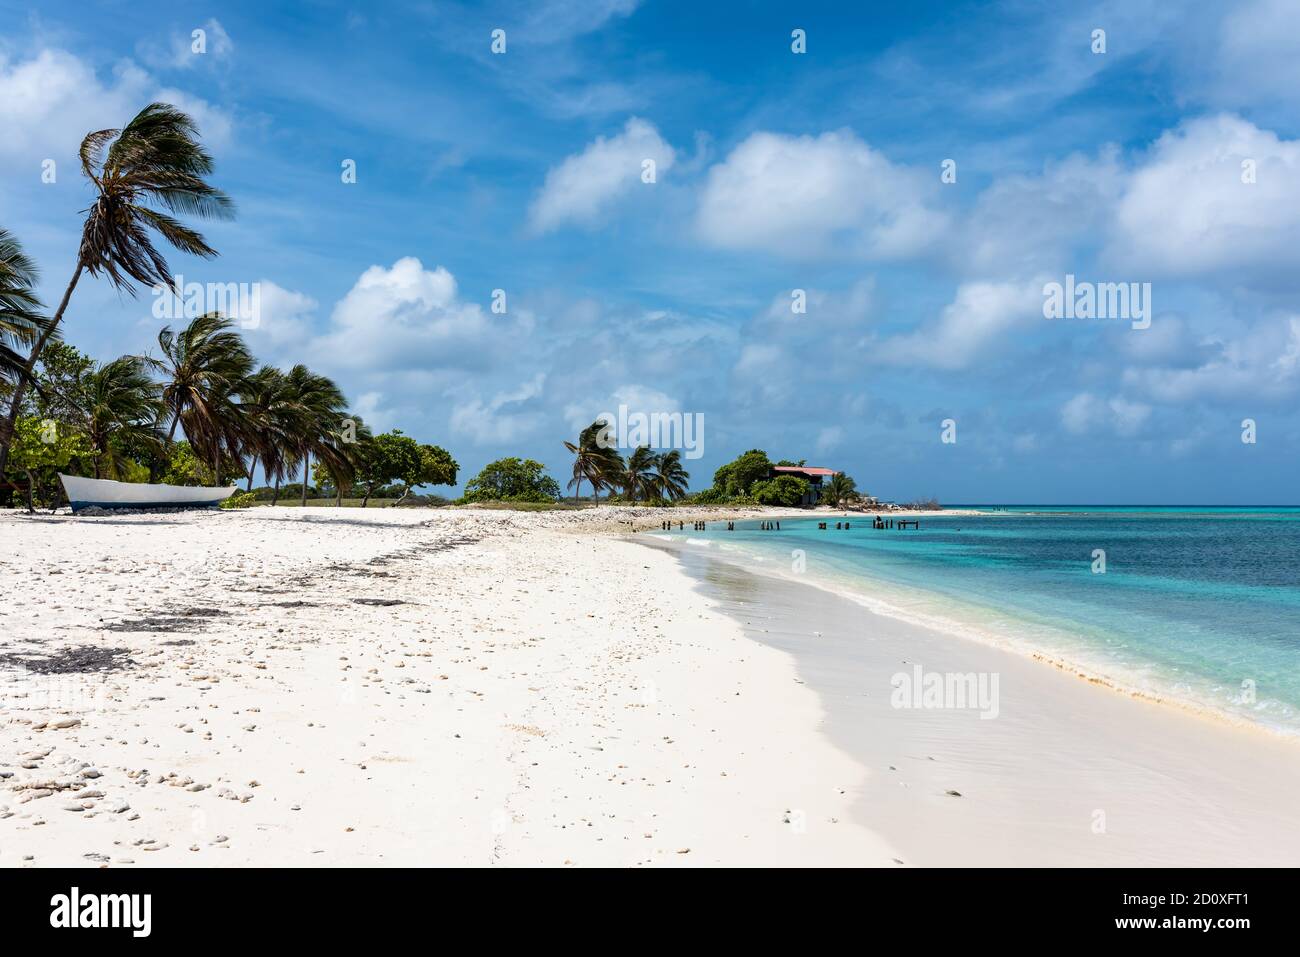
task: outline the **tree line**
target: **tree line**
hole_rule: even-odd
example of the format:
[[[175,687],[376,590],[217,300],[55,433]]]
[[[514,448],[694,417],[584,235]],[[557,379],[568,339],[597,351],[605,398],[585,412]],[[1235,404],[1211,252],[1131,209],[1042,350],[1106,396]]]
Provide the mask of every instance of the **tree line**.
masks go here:
[[[257,363],[231,320],[215,312],[197,316],[181,329],[162,328],[156,355],[125,356],[99,364],[61,340],[61,322],[83,277],[104,278],[116,290],[135,297],[140,288],[173,287],[173,275],[161,246],[209,260],[219,255],[186,219],[229,219],[235,214],[232,200],[208,181],[214,166],[191,117],[167,103],[151,103],[121,128],[89,132],[79,148],[81,171],[95,192],[84,220],[73,273],[53,314],[47,316],[35,292],[39,273],[15,236],[0,226],[0,396],[8,406],[0,425],[0,484],[7,495],[25,487],[29,510],[38,497],[58,502],[54,473],[60,470],[115,480],[212,485],[247,477],[249,494],[258,467],[273,484],[273,502],[285,478],[301,473],[301,501],[305,505],[310,473],[335,488],[340,504],[345,490],[361,489],[364,505],[376,489],[398,481],[406,492],[421,484],[456,484],[457,464],[443,448],[418,443],[398,430],[373,436],[333,381],[299,364],[287,370]]]

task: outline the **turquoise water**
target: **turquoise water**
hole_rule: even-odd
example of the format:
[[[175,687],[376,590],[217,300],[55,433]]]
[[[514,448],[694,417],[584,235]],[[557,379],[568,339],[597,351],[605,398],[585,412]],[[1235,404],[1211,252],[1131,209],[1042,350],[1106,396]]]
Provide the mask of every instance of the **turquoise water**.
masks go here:
[[[715,549],[717,553],[779,574],[807,576],[860,597],[880,610],[1025,651],[1037,651],[1132,689],[1174,698],[1293,733],[1300,733],[1300,508],[1093,508],[1008,507],[989,515],[921,518],[921,530],[876,530],[861,516],[849,518],[851,529],[817,528],[826,516],[781,521],[782,531],[759,531],[759,522],[738,522],[733,533],[712,522],[704,532],[674,532],[672,537]],[[1105,572],[1095,573],[1094,549],[1105,551]]]

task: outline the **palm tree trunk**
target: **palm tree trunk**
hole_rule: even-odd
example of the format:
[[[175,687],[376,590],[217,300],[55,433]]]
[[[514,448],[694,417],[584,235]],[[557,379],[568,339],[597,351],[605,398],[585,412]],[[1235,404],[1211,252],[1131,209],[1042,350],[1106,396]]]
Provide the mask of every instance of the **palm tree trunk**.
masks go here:
[[[24,472],[27,477],[26,497],[27,509],[28,514],[34,514],[33,494],[34,478],[31,471],[25,469]]]
[[[338,481],[337,486],[336,507],[342,508],[343,492],[342,483]]]
[[[581,477],[579,476],[576,483],[575,488],[575,504],[577,504],[580,500]]]
[[[275,506],[278,500],[279,489],[280,485],[280,480],[277,476],[274,483],[274,490],[271,505]]]
[[[310,458],[309,451],[304,453],[301,504],[305,508],[307,501],[307,491],[308,473]]]
[[[23,373],[16,382],[7,419],[4,428],[0,430],[0,475],[4,474],[12,437],[15,433],[17,418],[37,361],[43,348],[61,320],[74,290],[85,267],[83,262],[79,257],[74,274],[53,317],[38,339],[24,368]]]
[[[258,460],[258,455],[254,453],[251,460],[246,491],[251,493],[255,473]]]
[[[371,486],[367,485],[364,494],[361,505],[362,508],[366,507],[372,490]]]
[[[178,409],[174,415],[173,421],[170,427],[167,440],[169,447],[174,441],[174,437],[179,423],[180,413]]]

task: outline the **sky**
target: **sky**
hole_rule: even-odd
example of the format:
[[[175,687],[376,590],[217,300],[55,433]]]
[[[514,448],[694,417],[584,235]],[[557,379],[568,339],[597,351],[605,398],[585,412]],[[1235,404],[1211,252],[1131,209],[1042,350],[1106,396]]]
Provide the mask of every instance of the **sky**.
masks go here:
[[[525,3],[186,2],[0,3],[0,219],[40,264],[45,303],[56,304],[72,271],[88,190],[75,157],[86,132],[123,125],[149,101],[170,101],[195,117],[238,218],[202,226],[219,259],[169,258],[186,283],[258,283],[261,314],[245,334],[258,359],[286,367],[300,361],[335,378],[365,422],[450,449],[466,478],[500,455],[536,457],[564,484],[572,461],[560,443],[604,411],[701,415],[703,454],[684,462],[699,490],[722,463],[749,449],[850,472],[861,491],[901,501],[934,496],[947,503],[1294,504],[1300,432],[1300,1],[914,3],[895,5],[531,0]],[[66,317],[65,339],[100,359],[150,350],[162,325],[150,289],[131,299],[93,278],[79,284]],[[1068,279],[1150,291],[1148,318],[1046,318],[1045,290]]]

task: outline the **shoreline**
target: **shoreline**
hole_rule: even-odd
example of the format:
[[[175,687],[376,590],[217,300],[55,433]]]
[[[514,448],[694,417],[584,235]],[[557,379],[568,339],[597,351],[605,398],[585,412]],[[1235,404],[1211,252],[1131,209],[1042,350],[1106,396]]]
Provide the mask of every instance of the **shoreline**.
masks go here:
[[[956,618],[915,612],[891,602],[887,595],[869,593],[874,589],[884,591],[894,586],[890,582],[859,577],[850,585],[814,575],[795,576],[772,565],[740,562],[727,557],[721,552],[710,551],[709,555],[716,560],[733,564],[761,577],[798,586],[805,585],[859,605],[870,613],[944,634],[954,640],[975,643],[1031,661],[1118,695],[1173,709],[1184,714],[1219,725],[1243,729],[1300,746],[1300,730],[1271,724],[1165,689],[1150,689],[1139,687],[1131,681],[1108,673],[1109,665],[1076,660],[1036,644],[1032,639],[1022,641],[1001,639],[983,633],[982,628]],[[943,599],[947,597],[941,594],[910,584],[907,589]],[[669,548],[688,547],[685,542],[667,541]]]
[[[828,716],[824,734],[868,769],[867,787],[854,813],[905,853],[906,863],[925,865],[1293,865],[1300,860],[1300,812],[1287,797],[1300,785],[1300,752],[1289,737],[1257,734],[1257,727],[1218,722],[1150,700],[1115,693],[1013,652],[873,612],[854,600],[803,580],[763,574],[717,555],[660,541],[643,545],[675,554],[705,595],[721,602],[751,637],[795,654],[801,678],[820,693]],[[893,708],[891,682],[917,665],[933,671],[1000,675],[1002,695],[998,719],[985,721],[970,710]]]

